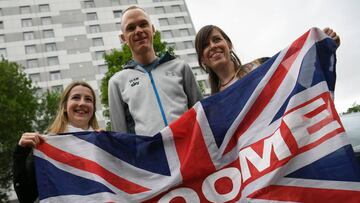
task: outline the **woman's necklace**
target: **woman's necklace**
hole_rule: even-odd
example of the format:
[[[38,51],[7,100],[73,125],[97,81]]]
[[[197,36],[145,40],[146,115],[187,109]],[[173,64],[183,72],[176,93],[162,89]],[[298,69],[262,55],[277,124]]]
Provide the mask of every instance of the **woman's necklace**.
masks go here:
[[[220,84],[221,87],[223,87],[227,86],[230,82],[234,80],[236,73],[234,73],[234,74],[229,81],[228,81],[224,84]]]

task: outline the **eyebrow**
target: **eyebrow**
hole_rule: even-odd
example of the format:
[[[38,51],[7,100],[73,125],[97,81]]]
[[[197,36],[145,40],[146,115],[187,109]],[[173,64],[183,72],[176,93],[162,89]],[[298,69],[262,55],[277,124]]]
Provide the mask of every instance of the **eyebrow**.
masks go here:
[[[145,24],[149,24],[151,23],[147,21],[149,20],[144,19],[142,20],[141,20],[137,23],[133,22],[126,25],[125,28],[126,29],[128,29],[128,27],[140,24],[147,23]]]
[[[79,93],[73,93],[75,94],[71,94],[70,97],[75,96],[80,96],[84,95],[84,97],[88,97],[95,98],[91,95],[84,94],[86,95]]]

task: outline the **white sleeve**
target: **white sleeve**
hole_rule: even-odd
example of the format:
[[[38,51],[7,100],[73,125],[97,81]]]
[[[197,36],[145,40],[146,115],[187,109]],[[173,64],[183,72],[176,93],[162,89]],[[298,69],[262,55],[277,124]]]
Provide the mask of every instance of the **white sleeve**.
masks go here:
[[[124,103],[122,98],[121,91],[119,86],[116,82],[115,79],[117,78],[111,78],[109,81],[108,91],[109,109],[110,118],[112,130],[118,132],[127,133],[127,125],[125,116]]]

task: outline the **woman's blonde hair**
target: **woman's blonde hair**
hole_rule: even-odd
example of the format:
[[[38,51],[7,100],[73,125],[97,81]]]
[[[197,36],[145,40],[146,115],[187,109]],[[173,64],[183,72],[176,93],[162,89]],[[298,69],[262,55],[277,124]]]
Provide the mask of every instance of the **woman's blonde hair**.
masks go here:
[[[70,91],[75,87],[78,86],[83,86],[89,88],[91,91],[94,99],[93,103],[94,107],[93,115],[89,121],[89,125],[94,129],[98,129],[99,128],[97,120],[95,115],[96,109],[96,96],[94,91],[91,86],[87,83],[82,81],[76,81],[74,82],[73,82],[69,85],[66,88],[62,93],[58,109],[57,114],[54,120],[51,125],[47,128],[46,133],[56,134],[65,132],[67,126],[69,121],[68,116],[66,110],[66,106]]]

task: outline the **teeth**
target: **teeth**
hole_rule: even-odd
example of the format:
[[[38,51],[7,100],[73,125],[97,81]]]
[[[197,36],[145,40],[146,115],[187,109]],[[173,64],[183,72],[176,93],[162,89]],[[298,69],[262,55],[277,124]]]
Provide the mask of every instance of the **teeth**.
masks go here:
[[[212,58],[217,56],[221,53],[215,53],[211,55],[210,58]]]
[[[80,110],[75,110],[76,114],[77,113],[83,114],[87,112],[86,111]]]

